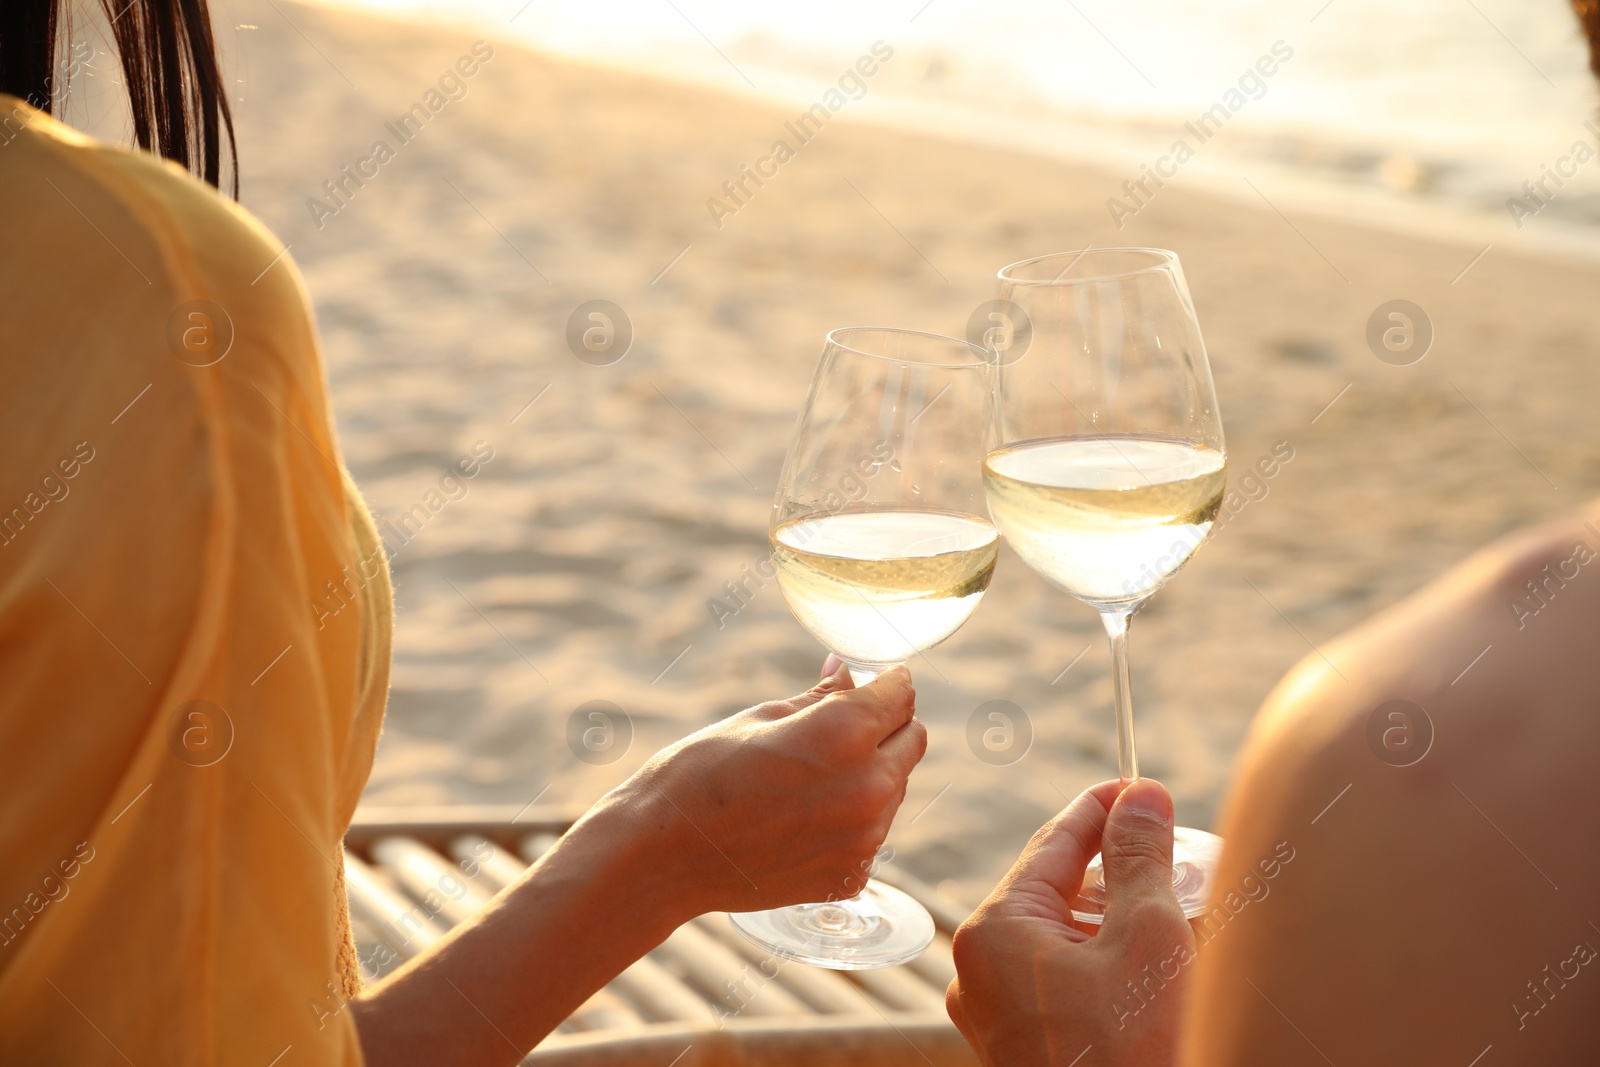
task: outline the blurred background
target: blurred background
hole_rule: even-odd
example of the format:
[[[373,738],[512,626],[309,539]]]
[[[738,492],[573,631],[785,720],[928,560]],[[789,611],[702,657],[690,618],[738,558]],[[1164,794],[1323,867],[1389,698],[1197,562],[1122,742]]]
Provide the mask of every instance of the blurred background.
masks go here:
[[[1142,769],[1169,782],[1186,825],[1214,824],[1251,714],[1284,670],[1509,529],[1572,508],[1600,489],[1600,436],[1595,431],[1600,325],[1590,312],[1600,259],[1600,179],[1592,83],[1574,19],[1563,0],[1221,0],[1213,4],[946,0],[755,5],[715,0],[304,3],[288,0],[218,0],[214,16],[234,81],[243,202],[286,242],[311,291],[346,461],[392,539],[398,615],[392,694],[368,803],[591,802],[665,744],[737,708],[807,688],[824,656],[758,571],[777,471],[825,331],[840,325],[895,325],[962,335],[1006,262],[1089,245],[1166,246],[1181,256],[1205,332],[1226,427],[1234,505],[1206,548],[1134,621],[1133,669]],[[1038,824],[1084,787],[1116,773],[1106,649],[1096,617],[1003,553],[994,586],[962,632],[912,665],[932,743],[889,840],[902,865],[970,902],[985,893]],[[84,24],[73,37],[87,76],[67,118],[103,136],[121,135],[96,105],[118,78],[102,31]],[[1398,355],[1368,341],[1394,300],[1416,305],[1416,342]],[[592,301],[608,301],[617,336],[598,354],[574,340]],[[981,742],[992,700],[1014,704],[1015,730],[998,746]],[[471,480],[441,483],[447,469],[471,453],[491,456]],[[828,115],[798,136],[792,124],[818,102]]]
[[[364,9],[505,36],[547,53],[628,70],[642,70],[768,101],[804,107],[870,42],[884,40],[897,54],[851,114],[989,145],[1135,169],[1167,151],[1182,122],[1195,119],[1277,42],[1288,75],[1245,90],[1248,102],[1196,170],[1237,187],[1239,172],[1310,185],[1302,193],[1378,209],[1415,205],[1355,195],[1375,189],[1426,196],[1427,202],[1489,215],[1505,214],[1504,200],[1577,136],[1593,114],[1593,82],[1569,6],[1559,2],[1425,0],[1399,5],[1373,0],[1225,0],[1200,10],[1182,0],[981,3],[977,0],[910,0],[906,3],[825,1],[796,8],[719,0],[612,2],[566,5],[525,0],[364,0]],[[1550,218],[1600,224],[1600,178],[1586,173],[1551,207]]]

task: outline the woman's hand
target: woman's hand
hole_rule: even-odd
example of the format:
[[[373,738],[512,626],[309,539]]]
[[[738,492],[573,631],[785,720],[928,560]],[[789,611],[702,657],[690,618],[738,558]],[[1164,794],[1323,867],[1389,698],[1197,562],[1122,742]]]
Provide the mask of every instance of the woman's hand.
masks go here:
[[[597,989],[695,915],[712,910],[749,910],[855,894],[904,795],[907,777],[926,749],[926,731],[914,718],[914,693],[908,671],[899,667],[859,690],[831,657],[823,681],[799,697],[755,706],[707,728],[660,753],[587,813],[543,857],[476,916],[351,1002],[368,1065],[453,1064],[512,1064]]]
[[[855,688],[844,666],[830,656],[820,683],[797,697],[757,705],[701,730],[660,753],[618,790],[614,799],[627,803],[654,840],[644,845],[681,897],[665,905],[688,916],[711,910],[744,911],[852,896],[862,888],[874,857],[905,794],[908,776],[926,750],[927,731],[914,717],[915,694],[908,670],[897,666],[863,688]]]
[[[1119,793],[1120,779],[1089,788],[1035,835],[1005,879],[955,934],[953,949],[958,975],[947,991],[947,1011],[985,1064],[1017,1067],[1073,1065],[1092,1046],[1084,1064],[1164,1067],[1174,1061],[1183,993],[1195,956],[1195,938],[1171,887],[1173,825],[1171,797],[1159,782],[1140,778]],[[1069,904],[1081,886],[1088,862],[1098,850],[1103,854],[1108,892],[1105,921],[1095,936],[1073,926]]]

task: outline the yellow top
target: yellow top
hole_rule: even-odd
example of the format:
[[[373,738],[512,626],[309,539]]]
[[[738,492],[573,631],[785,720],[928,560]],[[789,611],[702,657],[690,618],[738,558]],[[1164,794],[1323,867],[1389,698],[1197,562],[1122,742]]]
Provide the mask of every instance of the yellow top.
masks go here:
[[[342,887],[341,839],[369,772],[387,689],[392,610],[386,557],[371,518],[339,460],[314,330],[300,276],[278,240],[247,213],[168,161],[98,144],[11,97],[0,96],[0,719],[0,1063],[181,1065],[274,1063],[360,1064],[354,1026],[342,1003],[359,988]]]

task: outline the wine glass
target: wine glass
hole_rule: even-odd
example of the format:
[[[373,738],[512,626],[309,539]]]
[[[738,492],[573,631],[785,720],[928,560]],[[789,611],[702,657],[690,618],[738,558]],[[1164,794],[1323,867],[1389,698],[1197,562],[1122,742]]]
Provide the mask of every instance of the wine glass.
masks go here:
[[[1111,248],[1049,255],[1012,264],[999,271],[1001,315],[1009,320],[1008,349],[995,352],[998,368],[984,477],[990,515],[1016,553],[1046,580],[1099,611],[1111,648],[1120,778],[1138,778],[1127,645],[1129,622],[1135,611],[1182,567],[1207,536],[1217,515],[1226,480],[1223,432],[1197,317],[1176,254],[1159,249]],[[1203,913],[1222,839],[1201,830],[1175,829],[1174,888],[1189,918]],[[1098,857],[1072,910],[1081,922],[1100,923],[1106,896]]]
[[[827,341],[787,453],[771,515],[769,539],[780,591],[797,620],[846,664],[858,686],[947,639],[969,618],[990,582],[998,552],[998,533],[986,515],[980,465],[992,393],[992,358],[985,349],[953,338],[898,329],[864,327],[833,330]],[[932,918],[911,896],[876,881],[867,881],[859,896],[731,916],[743,935],[778,956],[832,969],[854,970],[898,965],[918,956],[935,936]]]

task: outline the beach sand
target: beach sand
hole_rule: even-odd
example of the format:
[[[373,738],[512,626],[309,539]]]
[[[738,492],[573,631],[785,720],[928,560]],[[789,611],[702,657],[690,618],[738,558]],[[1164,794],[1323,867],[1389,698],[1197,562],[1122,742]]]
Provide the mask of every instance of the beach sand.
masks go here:
[[[767,512],[791,426],[828,328],[877,323],[960,334],[1004,263],[1040,253],[1114,244],[1168,247],[1180,253],[1208,343],[1227,433],[1232,483],[1276,447],[1294,454],[1134,622],[1133,669],[1142,769],[1172,787],[1183,823],[1211,826],[1252,713],[1283,672],[1339,632],[1409,593],[1499,533],[1572,507],[1600,488],[1600,434],[1594,433],[1600,359],[1594,268],[1516,258],[1496,246],[1458,278],[1480,247],[1420,240],[1205,194],[1177,178],[1119,232],[1104,207],[1126,176],[857,123],[845,109],[719,230],[705,204],[741,166],[766,155],[792,113],[729,95],[536,55],[502,39],[467,88],[403,146],[387,129],[470,50],[475,34],[278,1],[238,0],[220,37],[244,78],[238,116],[245,203],[290,245],[315,301],[345,458],[376,513],[398,522],[477,441],[494,450],[463,496],[434,512],[394,559],[398,617],[389,715],[366,799],[371,803],[591,802],[662,746],[738,708],[808,687],[823,655],[767,582],[720,629],[708,604],[765,557]],[[989,889],[1036,827],[1085,786],[1116,774],[1107,651],[1094,613],[1051,589],[1005,551],[993,587],[967,627],[912,666],[931,743],[889,840],[902,864],[971,903]],[[1422,305],[1437,331],[1430,353],[1412,367],[1380,363],[1364,340],[1369,314],[1395,297]],[[606,367],[577,360],[564,336],[573,308],[595,298],[624,307],[637,334],[626,357]],[[1004,768],[981,761],[967,742],[974,709],[999,698],[1024,708],[1034,736],[1026,755]],[[632,744],[585,763],[568,746],[569,716],[589,700],[613,701],[631,719]],[[306,202],[381,139],[396,153],[320,230]]]

